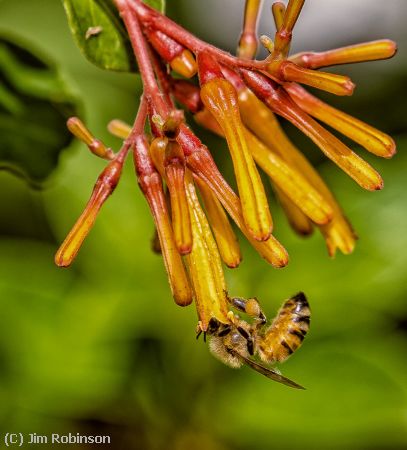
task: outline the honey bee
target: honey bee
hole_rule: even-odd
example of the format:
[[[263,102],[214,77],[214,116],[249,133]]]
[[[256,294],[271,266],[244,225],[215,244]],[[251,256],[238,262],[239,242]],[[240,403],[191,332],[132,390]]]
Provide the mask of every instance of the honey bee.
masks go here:
[[[268,364],[285,361],[301,344],[309,329],[310,319],[310,310],[308,302],[304,294],[300,292],[284,302],[273,322],[269,325],[257,299],[253,298],[247,299],[239,297],[230,297],[225,293],[227,302],[235,309],[248,315],[254,320],[250,324],[231,311],[227,315],[228,323],[224,323],[213,317],[209,321],[205,334],[209,336],[209,347],[214,356],[233,368],[238,368],[245,364],[269,378],[294,388],[303,389],[303,387],[283,376],[277,371],[256,362],[251,358],[256,355],[264,362]]]

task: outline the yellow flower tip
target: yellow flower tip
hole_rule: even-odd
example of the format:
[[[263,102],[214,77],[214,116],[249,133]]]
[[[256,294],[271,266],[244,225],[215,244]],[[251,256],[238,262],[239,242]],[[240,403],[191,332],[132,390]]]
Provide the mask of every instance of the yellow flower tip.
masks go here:
[[[198,70],[196,61],[194,56],[189,50],[185,49],[182,52],[170,61],[170,65],[173,70],[186,78],[191,78],[196,75]]]
[[[97,156],[109,160],[113,160],[115,156],[114,152],[109,148],[108,148],[99,140],[95,138],[83,123],[78,117],[70,117],[67,122],[67,126],[70,132],[77,138],[86,144],[91,152]]]
[[[249,231],[256,240],[263,241],[268,239],[272,230],[272,221],[265,192],[261,179],[247,145],[239,112],[237,93],[229,81],[219,78],[214,78],[204,84],[201,90],[201,98],[205,106],[216,119],[224,134],[231,154],[245,222]]]
[[[67,127],[72,134],[87,145],[90,145],[95,138],[94,137],[81,120],[77,117],[72,117],[67,120]]]
[[[122,139],[125,140],[129,135],[131,131],[131,126],[125,122],[117,119],[114,119],[108,123],[107,129],[112,135]]]
[[[350,254],[353,252],[358,238],[352,227],[346,218],[339,209],[337,209],[335,218],[330,224],[320,227],[322,233],[325,239],[329,256],[334,257],[338,249],[345,255]]]
[[[74,256],[69,255],[66,251],[65,246],[61,246],[58,250],[56,254],[55,253],[54,261],[57,266],[63,268],[69,267],[73,261],[74,257]]]
[[[370,61],[387,59],[393,57],[397,50],[397,46],[395,42],[390,40],[379,40],[348,46],[322,52],[306,52],[291,56],[290,61],[310,69],[316,69],[329,66]]]
[[[244,227],[240,226],[247,239],[260,255],[264,259],[275,268],[283,268],[288,264],[289,260],[289,256],[286,249],[282,245],[272,234],[267,241],[261,242],[254,240]]]
[[[55,258],[56,265],[63,267],[68,267],[74,260],[84,240],[89,233],[94,224],[100,209],[104,203],[114,190],[120,178],[123,164],[123,162],[114,160],[108,164],[108,165],[100,175],[95,185],[90,198],[83,212],[56,253]]]
[[[383,145],[384,143],[385,152],[383,152],[382,156],[388,159],[393,157],[397,152],[396,144],[394,140],[390,136],[383,134],[382,139]]]
[[[283,27],[287,29],[288,31],[292,31],[299,16],[305,1],[306,0],[289,0],[284,16]]]
[[[269,247],[271,250],[273,255],[271,263],[272,263],[273,267],[278,268],[283,268],[288,265],[289,261],[289,256],[287,251],[279,241],[272,235],[271,235],[268,241],[269,243]]]

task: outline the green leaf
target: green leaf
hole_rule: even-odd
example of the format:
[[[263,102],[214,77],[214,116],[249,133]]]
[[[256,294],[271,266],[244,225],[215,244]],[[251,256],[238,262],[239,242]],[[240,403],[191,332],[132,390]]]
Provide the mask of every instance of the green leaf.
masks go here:
[[[67,15],[69,26],[77,44],[82,52],[89,61],[101,68],[109,70],[130,72],[128,71],[137,71],[136,63],[133,51],[124,25],[114,4],[113,0],[63,0],[64,7]],[[145,3],[159,11],[164,12],[165,6],[165,0],[146,0]]]
[[[25,178],[33,187],[39,187],[55,168],[58,162],[60,151],[69,144],[72,138],[65,125],[67,118],[77,114],[76,100],[68,88],[55,66],[27,48],[26,44],[16,43],[15,38],[5,37],[0,36],[0,169],[5,169]]]

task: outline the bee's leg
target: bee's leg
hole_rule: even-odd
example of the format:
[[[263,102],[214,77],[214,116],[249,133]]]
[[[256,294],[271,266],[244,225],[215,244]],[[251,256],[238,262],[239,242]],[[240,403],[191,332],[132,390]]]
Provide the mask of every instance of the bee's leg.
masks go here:
[[[202,333],[203,332],[202,323],[203,322],[199,321],[196,328],[196,339],[198,339]]]
[[[247,330],[240,326],[238,326],[237,329],[241,336],[246,339],[247,343],[247,348],[248,352],[252,357],[254,354],[254,343],[253,339],[251,335]]]
[[[267,320],[265,315],[261,308],[259,303],[256,298],[251,298],[247,299],[240,297],[229,297],[225,291],[227,301],[236,309],[245,313],[255,318],[259,325],[260,326],[266,323]]]
[[[217,335],[219,337],[223,337],[227,335],[231,332],[231,326],[227,325],[229,326],[226,326],[219,331]]]

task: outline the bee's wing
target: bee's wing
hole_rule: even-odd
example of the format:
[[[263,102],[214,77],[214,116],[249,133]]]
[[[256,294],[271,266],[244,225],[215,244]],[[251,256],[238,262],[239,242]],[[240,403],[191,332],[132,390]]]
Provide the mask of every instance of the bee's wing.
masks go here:
[[[258,372],[269,378],[273,380],[294,388],[299,389],[305,389],[305,388],[287,378],[283,376],[271,369],[263,366],[244,356],[232,349],[229,349],[234,355],[240,358],[246,364]]]

